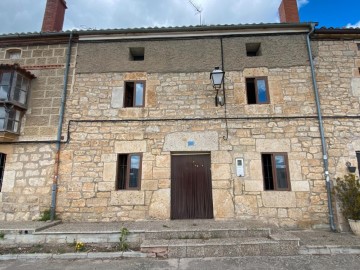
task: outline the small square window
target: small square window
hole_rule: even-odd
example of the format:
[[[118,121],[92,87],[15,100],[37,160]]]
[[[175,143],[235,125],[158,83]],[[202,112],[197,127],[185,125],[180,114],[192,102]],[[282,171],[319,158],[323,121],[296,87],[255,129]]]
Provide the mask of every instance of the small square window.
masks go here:
[[[358,43],[357,46],[358,50],[360,50],[360,43]]]
[[[246,84],[247,98],[248,104],[265,104],[270,103],[269,98],[269,93],[268,88],[267,81],[266,77],[260,77],[256,78],[246,78]]]
[[[0,153],[0,193],[2,189],[3,177],[5,168],[6,154],[2,153]]]
[[[144,105],[145,87],[145,83],[143,82],[125,82],[124,103],[124,107],[143,107]]]
[[[21,50],[19,49],[10,49],[6,51],[6,58],[9,59],[20,59],[21,57]]]
[[[140,189],[141,173],[141,161],[142,159],[141,154],[135,153],[133,154],[118,154],[117,165],[117,171],[116,188],[117,190]]]
[[[246,52],[248,57],[262,56],[261,55],[261,43],[246,43]]]
[[[264,190],[284,190],[286,191],[290,190],[290,184],[288,166],[288,161],[286,153],[262,153],[262,166],[264,182]]]
[[[144,48],[142,47],[138,47],[134,48],[131,48],[129,49],[130,53],[130,61],[144,61]]]

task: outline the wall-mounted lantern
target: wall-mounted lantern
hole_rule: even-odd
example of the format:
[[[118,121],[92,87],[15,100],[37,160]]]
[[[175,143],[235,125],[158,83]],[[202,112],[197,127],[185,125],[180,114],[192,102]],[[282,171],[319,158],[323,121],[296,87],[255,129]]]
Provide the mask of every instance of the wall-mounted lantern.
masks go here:
[[[210,73],[210,77],[212,81],[213,87],[216,89],[220,89],[223,82],[225,72],[220,69],[219,67],[215,67],[215,69]]]
[[[347,167],[349,172],[351,173],[355,173],[356,169],[356,167],[354,166],[350,166],[352,165],[349,161],[347,162],[346,163],[346,167]]]
[[[212,84],[214,88],[217,92],[216,91],[215,103],[217,107],[219,105],[222,106],[225,104],[225,92],[223,88],[223,95],[221,96],[218,95],[218,93],[221,88],[223,84],[224,76],[225,72],[220,69],[219,67],[215,67],[215,68],[210,74],[210,78],[212,82]]]

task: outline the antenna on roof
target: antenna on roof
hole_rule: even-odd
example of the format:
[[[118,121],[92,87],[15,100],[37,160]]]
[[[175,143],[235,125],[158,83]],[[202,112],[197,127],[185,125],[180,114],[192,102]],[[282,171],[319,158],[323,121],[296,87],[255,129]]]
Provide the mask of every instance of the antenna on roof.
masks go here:
[[[198,4],[194,3],[194,1],[192,0],[188,0],[189,3],[193,6],[196,11],[197,12],[195,13],[200,15],[200,25],[202,25],[202,16],[201,18],[202,12],[202,7]]]

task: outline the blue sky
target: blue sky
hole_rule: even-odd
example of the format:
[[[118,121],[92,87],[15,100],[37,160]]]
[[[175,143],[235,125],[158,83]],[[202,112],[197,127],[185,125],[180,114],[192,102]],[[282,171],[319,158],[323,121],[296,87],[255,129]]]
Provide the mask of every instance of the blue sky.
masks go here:
[[[65,15],[64,30],[79,29],[97,29],[174,26],[199,25],[199,16],[188,0],[66,0],[68,8]],[[281,0],[191,0],[202,9],[202,24],[235,24],[258,23],[272,23],[279,22],[278,10]],[[360,27],[360,0],[298,0],[300,17],[302,22],[320,22],[319,26],[334,27],[344,27],[349,24]],[[46,0],[0,0],[0,33],[33,32],[40,31],[45,8]]]
[[[310,0],[307,4],[303,5],[300,9],[300,17],[301,21],[305,22],[312,21],[319,22],[319,27],[325,26],[328,27],[341,27],[346,26],[350,24],[354,26],[360,27],[360,0]]]

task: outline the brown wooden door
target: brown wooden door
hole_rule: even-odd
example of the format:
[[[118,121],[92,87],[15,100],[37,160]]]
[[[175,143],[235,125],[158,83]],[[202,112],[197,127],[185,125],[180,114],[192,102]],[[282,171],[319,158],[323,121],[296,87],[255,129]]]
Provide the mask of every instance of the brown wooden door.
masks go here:
[[[211,183],[210,154],[196,154],[192,155],[171,155],[171,219],[209,219],[213,218],[212,188]]]

